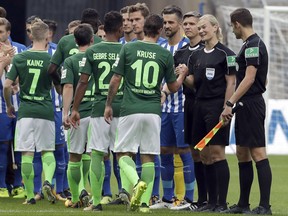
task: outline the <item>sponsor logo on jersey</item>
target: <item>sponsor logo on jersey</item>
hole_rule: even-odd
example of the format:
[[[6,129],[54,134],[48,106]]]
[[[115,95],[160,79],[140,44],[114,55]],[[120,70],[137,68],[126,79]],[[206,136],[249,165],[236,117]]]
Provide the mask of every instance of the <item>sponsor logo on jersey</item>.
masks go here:
[[[245,51],[245,58],[250,58],[259,57],[259,47],[249,47],[251,48],[247,48]]]
[[[227,65],[228,67],[232,67],[236,66],[236,56],[227,56]]]
[[[86,57],[83,57],[81,61],[79,61],[79,67],[84,67],[86,62]]]
[[[212,80],[214,78],[215,72],[215,68],[206,68],[206,77],[208,80]]]
[[[63,69],[61,73],[61,79],[67,78],[66,77],[67,73],[67,69]]]

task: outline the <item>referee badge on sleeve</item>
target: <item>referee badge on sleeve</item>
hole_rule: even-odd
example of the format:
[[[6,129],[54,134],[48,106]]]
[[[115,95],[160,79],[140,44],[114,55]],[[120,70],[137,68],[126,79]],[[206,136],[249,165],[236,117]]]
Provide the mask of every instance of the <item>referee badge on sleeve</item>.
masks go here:
[[[208,80],[212,80],[214,78],[215,72],[215,68],[206,68],[206,77]]]

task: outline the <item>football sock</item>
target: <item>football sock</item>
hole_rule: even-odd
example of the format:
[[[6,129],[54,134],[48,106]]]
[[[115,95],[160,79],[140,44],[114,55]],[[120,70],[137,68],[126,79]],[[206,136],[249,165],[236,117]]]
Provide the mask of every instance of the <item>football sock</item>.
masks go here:
[[[111,171],[111,162],[109,158],[108,160],[104,160],[105,172],[104,180],[103,185],[103,191],[102,195],[105,196],[110,196],[112,197],[111,189],[110,185]]]
[[[183,167],[183,163],[181,158],[179,154],[174,154],[174,178],[175,192],[176,196],[179,200],[183,200],[185,195],[185,185],[184,180]]]
[[[250,162],[239,162],[238,164],[239,168],[239,172],[240,190],[240,198],[238,204],[241,207],[245,207],[249,206],[249,198],[252,184],[254,176],[252,161],[248,161]]]
[[[270,195],[272,179],[272,174],[270,165],[268,159],[266,159],[256,162],[256,166],[257,170],[259,187],[260,191],[260,201],[259,205],[264,207],[266,208],[270,208]]]
[[[6,182],[5,184],[6,174],[7,166],[8,162],[8,158],[7,156],[9,148],[9,144],[8,144],[1,142],[0,143],[0,188],[6,188]]]
[[[43,166],[41,156],[41,152],[34,152],[33,166],[34,170],[34,193],[40,193],[42,189],[42,174]]]
[[[33,159],[33,156],[22,155],[22,161],[21,163],[22,169],[21,169],[23,181],[25,186],[25,189],[27,197],[28,200],[32,198],[34,198],[34,191],[33,193],[34,187],[34,181],[33,183],[34,177]]]
[[[14,181],[13,186],[16,187],[22,187],[22,183],[21,166],[21,154],[23,153],[19,152],[14,152],[15,160],[16,166],[17,164],[17,168],[18,169],[14,170]],[[35,169],[34,171],[34,180],[35,178]],[[35,182],[34,184],[34,189],[35,187]],[[34,156],[35,158],[35,153]],[[41,162],[40,164],[42,164]]]
[[[70,191],[72,195],[72,202],[74,203],[78,201],[79,201],[79,186],[82,174],[81,171],[81,163],[83,162],[79,161],[81,162],[69,162],[68,165],[67,174],[68,182],[70,187]]]
[[[165,198],[167,200],[171,201],[173,196],[174,196],[174,187],[173,183],[174,167],[173,158],[173,154],[161,154],[161,172],[163,191],[163,198]]]
[[[194,169],[194,165],[191,152],[189,150],[189,152],[181,154],[180,155],[183,165],[183,170],[185,186],[185,199],[192,202],[193,200],[194,192],[195,180]]]
[[[158,196],[159,198],[160,182],[161,171],[160,160],[159,155],[155,155],[154,163],[155,169],[155,174],[153,188],[152,192],[152,196]]]
[[[42,153],[42,163],[44,175],[46,180],[50,183],[52,183],[52,179],[54,175],[56,167],[56,163],[55,158],[53,152],[44,152],[46,153]]]
[[[138,176],[141,176],[142,166],[140,152],[138,151],[135,157],[136,169],[136,170],[138,174]]]
[[[153,185],[155,176],[155,166],[153,162],[147,162],[149,163],[144,163],[142,166],[142,171],[141,180],[145,182],[147,184],[147,188],[143,195],[142,195],[141,199],[141,203],[146,203],[148,207],[149,206],[149,202],[152,194]]]
[[[112,152],[113,158],[113,167],[114,175],[117,181],[118,187],[118,191],[121,191],[122,186],[121,183],[120,172],[120,168],[116,157],[116,153]]]
[[[133,186],[133,187],[138,183],[139,177],[135,168],[136,166],[134,162],[131,157],[127,156],[122,156],[119,160],[119,165],[125,175],[129,181]],[[126,179],[122,179],[122,174],[121,177],[121,181],[123,185],[124,183],[123,181]],[[123,186],[124,188],[124,185]]]
[[[206,181],[205,168],[204,164],[200,161],[201,162],[194,162],[195,174],[197,184],[198,194],[198,204],[202,204],[203,202],[207,201],[207,185]]]
[[[105,170],[103,160],[104,154],[103,152],[95,151],[97,150],[92,150],[91,156],[90,175],[91,185],[91,189],[93,196],[93,205],[95,206],[99,204],[101,199],[102,188],[105,172],[104,174]]]
[[[218,161],[214,163],[216,173],[217,177],[217,181],[218,187],[217,185],[218,195],[218,203],[216,204],[222,205],[226,205],[227,201],[227,196],[229,183],[230,177],[230,173],[228,165],[226,158],[225,160]]]
[[[209,201],[208,199],[209,204],[216,205],[217,201],[217,187],[216,189],[217,183],[217,179],[216,175],[215,168],[214,164],[210,164],[212,165],[205,165],[206,174],[207,178],[207,185],[208,193]]]
[[[83,155],[82,153],[82,172],[83,178],[81,178],[81,180],[79,188],[79,192],[80,194],[82,190],[86,188],[87,184],[88,183],[89,183],[88,177],[89,175],[91,159],[90,155],[84,153]]]
[[[54,155],[56,162],[55,179],[56,177],[56,193],[58,194],[62,192],[63,192],[64,188],[63,187],[64,178],[66,167],[64,155],[64,147],[56,147],[55,152],[54,150]]]
[[[67,172],[69,159],[69,155],[67,147],[67,144],[65,144],[64,149],[65,166],[65,170],[63,184],[63,188],[64,190],[69,189],[69,186],[67,176]]]

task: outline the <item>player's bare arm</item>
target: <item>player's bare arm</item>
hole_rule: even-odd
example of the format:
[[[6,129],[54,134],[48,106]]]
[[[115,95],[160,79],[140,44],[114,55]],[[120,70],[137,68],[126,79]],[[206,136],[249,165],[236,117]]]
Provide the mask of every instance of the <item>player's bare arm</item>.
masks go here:
[[[113,115],[113,111],[111,106],[113,99],[117,92],[121,82],[122,76],[118,74],[114,74],[111,79],[110,81],[108,93],[104,114],[104,118],[106,122],[110,124],[111,120],[112,122]]]
[[[51,77],[55,88],[57,92],[57,93],[61,95],[62,93],[61,80],[60,76],[57,71],[57,70],[59,66],[55,64],[51,63],[50,64],[48,69],[48,73]]]
[[[15,118],[15,112],[14,107],[11,102],[12,88],[13,81],[9,79],[6,79],[4,85],[4,98],[6,103],[6,107],[7,115],[11,118]]]
[[[66,83],[68,84],[64,84],[63,89],[63,111],[62,122],[64,126],[65,130],[66,129],[70,128],[69,114],[69,110],[73,99],[73,92],[74,94],[73,87],[73,86],[74,85]]]
[[[180,69],[184,66],[180,65],[177,67],[181,67],[179,69],[179,75],[176,81],[175,81],[171,83],[167,83],[168,88],[170,92],[174,93],[178,91],[178,90],[182,85],[182,84],[186,77],[188,72],[188,70]]]
[[[80,116],[78,110],[79,110],[79,106],[85,94],[85,92],[87,88],[89,79],[89,75],[87,74],[82,73],[78,82],[78,84],[75,93],[74,99],[71,116],[70,118],[72,126],[75,128],[80,124]]]

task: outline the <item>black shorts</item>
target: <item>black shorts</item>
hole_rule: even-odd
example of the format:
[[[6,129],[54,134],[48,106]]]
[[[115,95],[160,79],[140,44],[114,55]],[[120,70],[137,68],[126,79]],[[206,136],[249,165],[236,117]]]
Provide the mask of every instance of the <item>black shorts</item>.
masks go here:
[[[185,95],[184,110],[184,140],[186,144],[192,145],[192,133],[193,115],[193,110],[195,99],[196,98],[192,95]]]
[[[218,99],[198,100],[196,99],[193,110],[193,114],[192,137],[192,145],[194,146],[219,122],[219,118],[223,110],[224,100],[225,99]],[[230,124],[225,127],[220,128],[216,135],[212,138],[208,144],[211,145],[222,145],[226,146],[229,145],[229,138]]]
[[[242,108],[238,110],[236,114],[235,125],[235,130],[236,144],[240,146],[247,147],[265,147],[265,130],[264,126],[265,122],[266,109],[265,102],[261,94],[256,96],[251,96],[240,100],[244,104]]]

